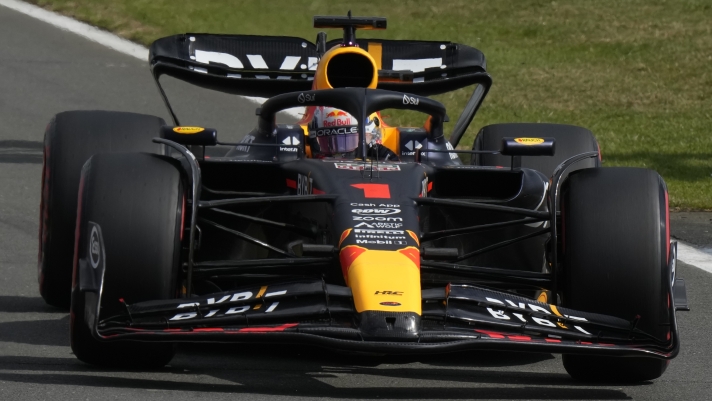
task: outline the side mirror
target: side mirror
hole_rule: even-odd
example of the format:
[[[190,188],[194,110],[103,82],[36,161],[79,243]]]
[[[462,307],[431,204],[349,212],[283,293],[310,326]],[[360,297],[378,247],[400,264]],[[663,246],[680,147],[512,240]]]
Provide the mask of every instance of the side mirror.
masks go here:
[[[553,156],[555,153],[555,139],[550,137],[544,138],[538,138],[522,137],[518,138],[506,137],[502,139],[502,143],[500,153],[505,156]]]
[[[213,146],[217,145],[217,133],[216,129],[199,127],[177,126],[162,126],[160,130],[160,137],[183,145],[190,145]]]

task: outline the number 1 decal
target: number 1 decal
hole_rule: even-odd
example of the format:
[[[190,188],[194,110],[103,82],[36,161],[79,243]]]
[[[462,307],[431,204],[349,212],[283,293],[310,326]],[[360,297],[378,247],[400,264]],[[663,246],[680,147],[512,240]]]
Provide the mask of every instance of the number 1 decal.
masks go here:
[[[388,184],[352,184],[351,186],[355,188],[362,189],[364,192],[364,198],[385,198],[390,199],[390,193]]]

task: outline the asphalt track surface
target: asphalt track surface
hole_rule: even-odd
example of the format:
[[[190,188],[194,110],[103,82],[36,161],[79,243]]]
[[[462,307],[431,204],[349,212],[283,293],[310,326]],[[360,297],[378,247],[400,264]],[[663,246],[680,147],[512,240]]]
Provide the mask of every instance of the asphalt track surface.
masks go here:
[[[352,399],[652,399],[671,400],[710,399],[712,392],[712,355],[711,274],[680,262],[677,274],[687,280],[691,312],[677,314],[683,349],[660,380],[635,385],[585,384],[572,381],[563,369],[560,357],[549,354],[517,354],[497,352],[461,353],[432,357],[360,357],[334,354],[320,349],[288,346],[182,345],[168,368],[152,371],[108,370],[88,366],[75,359],[68,344],[68,313],[45,305],[37,290],[36,260],[43,131],[52,115],[68,109],[97,109],[131,111],[168,117],[144,63],[0,6],[0,115],[0,117],[0,399],[65,400],[90,399],[266,399],[329,398]],[[254,104],[243,99],[194,89],[169,81],[168,90],[187,124],[215,126],[224,140],[236,140],[254,125]],[[675,214],[671,225],[675,236],[695,245],[710,247],[712,222],[707,214]]]

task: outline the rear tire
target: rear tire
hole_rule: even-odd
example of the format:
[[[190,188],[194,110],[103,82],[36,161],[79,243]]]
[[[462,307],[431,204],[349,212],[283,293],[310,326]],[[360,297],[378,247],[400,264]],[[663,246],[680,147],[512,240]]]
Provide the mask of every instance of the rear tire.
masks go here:
[[[120,298],[129,304],[145,301],[177,298],[180,255],[180,232],[182,223],[183,195],[180,173],[174,160],[166,157],[144,154],[100,154],[92,157],[82,171],[82,185],[74,280],[72,292],[70,335],[72,349],[78,359],[90,364],[109,366],[148,367],[162,367],[170,361],[174,353],[174,346],[169,343],[147,343],[127,341],[99,341],[91,333],[96,312],[97,292],[80,291],[79,284],[83,271],[88,272],[92,267],[89,262],[91,227],[99,226],[103,245],[104,277],[100,313],[100,319],[126,312]]]
[[[502,139],[506,137],[555,137],[555,156],[521,156],[521,167],[535,170],[543,174],[544,181],[551,177],[556,167],[569,158],[585,152],[598,151],[598,145],[591,131],[578,126],[546,123],[505,123],[485,126],[479,131],[473,144],[473,150],[500,151],[502,144]],[[547,238],[540,236],[493,251],[476,262],[484,265],[496,267],[508,267],[515,266],[532,271],[544,271],[547,266],[542,250],[547,246]],[[511,156],[474,154],[470,164],[481,166],[492,166],[511,167]],[[496,231],[502,240],[517,237],[534,231],[534,228],[518,227],[510,227]],[[601,161],[596,158],[588,158],[576,163],[563,175],[562,180],[572,171],[577,169],[599,167]],[[541,196],[542,207],[538,210],[547,210],[545,193]]]
[[[522,156],[521,167],[533,169],[541,172],[547,177],[551,177],[556,167],[570,157],[586,152],[599,151],[599,145],[590,130],[581,127],[570,125],[543,123],[507,123],[490,125],[483,127],[478,134],[473,145],[473,150],[500,150],[503,137],[554,137],[556,142],[555,156]],[[511,167],[511,157],[499,155],[480,155],[473,157],[473,164],[483,166],[496,166]],[[569,173],[578,169],[600,167],[600,159],[586,159],[575,164],[568,171]]]
[[[669,339],[670,322],[668,306],[668,263],[669,251],[667,191],[664,180],[652,170],[633,168],[600,168],[576,171],[570,175],[562,193],[562,213],[565,286],[563,296],[563,305],[572,309],[614,316],[628,320],[641,316],[636,327],[662,341]],[[650,380],[660,377],[667,367],[668,361],[646,357],[626,358],[580,355],[563,355],[564,368],[574,379],[590,381],[615,381],[628,382]]]
[[[82,166],[93,154],[101,152],[145,152],[158,153],[161,149],[160,145],[152,143],[151,138],[159,136],[160,125],[165,125],[164,120],[157,117],[132,113],[101,111],[69,111],[58,114],[52,119],[45,132],[44,147],[44,164],[43,168],[38,261],[38,277],[40,293],[48,304],[60,307],[69,307],[70,299],[72,264],[77,202],[77,193]]]

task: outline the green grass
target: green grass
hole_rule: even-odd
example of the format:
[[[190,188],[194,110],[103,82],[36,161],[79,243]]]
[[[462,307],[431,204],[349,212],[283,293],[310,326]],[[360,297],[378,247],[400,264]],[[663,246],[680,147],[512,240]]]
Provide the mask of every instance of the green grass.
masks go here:
[[[484,125],[501,122],[551,122],[581,125],[591,129],[600,141],[605,166],[644,166],[658,171],[667,181],[672,206],[684,209],[712,209],[712,22],[712,0],[667,0],[526,1],[516,0],[478,1],[366,1],[350,2],[339,0],[281,1],[191,0],[31,0],[37,4],[107,29],[146,45],[158,37],[185,32],[260,34],[299,36],[313,40],[317,31],[311,27],[311,16],[318,14],[345,14],[350,7],[355,15],[377,15],[389,18],[389,30],[379,32],[359,32],[360,36],[399,39],[441,39],[470,45],[482,49],[488,60],[488,69],[494,79],[494,86],[462,143],[469,145],[477,131]],[[459,91],[438,97],[452,110],[460,111],[470,93]],[[341,34],[337,31],[329,31],[330,38]]]

